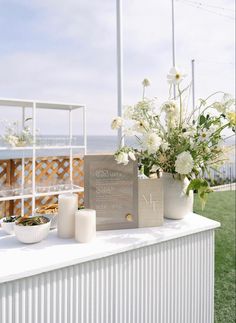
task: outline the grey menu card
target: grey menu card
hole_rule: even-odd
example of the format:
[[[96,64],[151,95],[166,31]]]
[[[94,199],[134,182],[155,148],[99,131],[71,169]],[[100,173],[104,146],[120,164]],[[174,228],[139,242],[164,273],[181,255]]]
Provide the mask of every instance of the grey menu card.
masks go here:
[[[102,230],[117,229],[134,228],[138,227],[138,171],[137,162],[131,161],[126,165],[117,164],[113,155],[85,155],[84,160],[85,193],[85,207],[88,208],[95,209],[97,214],[97,229]]]

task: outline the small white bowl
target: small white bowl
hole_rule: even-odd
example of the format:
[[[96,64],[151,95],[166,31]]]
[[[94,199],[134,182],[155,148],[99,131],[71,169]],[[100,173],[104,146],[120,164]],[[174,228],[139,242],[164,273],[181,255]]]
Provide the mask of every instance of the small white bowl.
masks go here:
[[[55,214],[44,214],[44,216],[50,220],[50,229],[56,229],[57,227],[57,223],[58,213],[53,213]]]
[[[2,221],[6,218],[3,218],[1,221],[1,227],[7,234],[12,235],[14,234],[14,228],[15,222],[6,222]]]
[[[27,226],[19,225],[15,224],[14,227],[16,237],[20,242],[25,243],[36,243],[41,241],[47,237],[50,229],[50,221],[47,222],[47,223],[31,226]]]

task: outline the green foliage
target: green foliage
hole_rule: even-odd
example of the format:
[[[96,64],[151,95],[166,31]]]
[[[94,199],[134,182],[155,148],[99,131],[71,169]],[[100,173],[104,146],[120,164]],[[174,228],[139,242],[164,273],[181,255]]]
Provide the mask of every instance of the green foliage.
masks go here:
[[[199,124],[202,125],[205,123],[206,119],[204,115],[201,115],[200,118]]]
[[[208,182],[207,181],[207,180],[200,178],[196,178],[198,179],[193,179],[188,186],[186,193],[188,196],[190,191],[190,190],[197,191],[199,198],[201,202],[202,209],[204,209],[205,205],[207,201],[208,194],[213,191],[210,187]]]

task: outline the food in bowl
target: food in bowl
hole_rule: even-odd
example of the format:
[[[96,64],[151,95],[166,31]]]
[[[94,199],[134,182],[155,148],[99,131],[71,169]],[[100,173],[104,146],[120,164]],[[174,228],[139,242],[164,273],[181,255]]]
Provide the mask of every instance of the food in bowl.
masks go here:
[[[35,243],[39,242],[47,237],[50,229],[50,221],[47,217],[41,216],[35,216],[31,217],[22,217],[18,219],[15,223],[15,227],[14,228],[16,237],[20,242],[27,243]]]
[[[50,219],[51,223],[50,227],[51,229],[55,229],[57,226],[57,222],[58,208],[58,204],[48,204],[50,205],[45,205],[40,207],[36,209],[36,215],[43,215],[48,218]]]
[[[5,217],[2,219],[1,220],[1,226],[4,232],[5,232],[10,235],[14,234],[14,224],[17,218],[17,216],[16,216],[12,215],[14,216],[9,216]]]

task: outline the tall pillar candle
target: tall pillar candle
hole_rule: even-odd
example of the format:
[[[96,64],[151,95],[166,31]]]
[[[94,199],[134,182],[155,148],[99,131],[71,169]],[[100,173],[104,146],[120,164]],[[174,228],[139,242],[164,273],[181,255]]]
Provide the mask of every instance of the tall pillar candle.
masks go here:
[[[75,214],[78,208],[78,197],[76,194],[66,193],[68,194],[63,194],[59,195],[58,200],[58,225],[57,223],[58,236],[61,238],[72,238],[74,237],[75,219]]]
[[[96,211],[91,209],[81,209],[76,212],[75,219],[75,239],[79,242],[84,243],[89,242],[95,238],[96,236]]]

